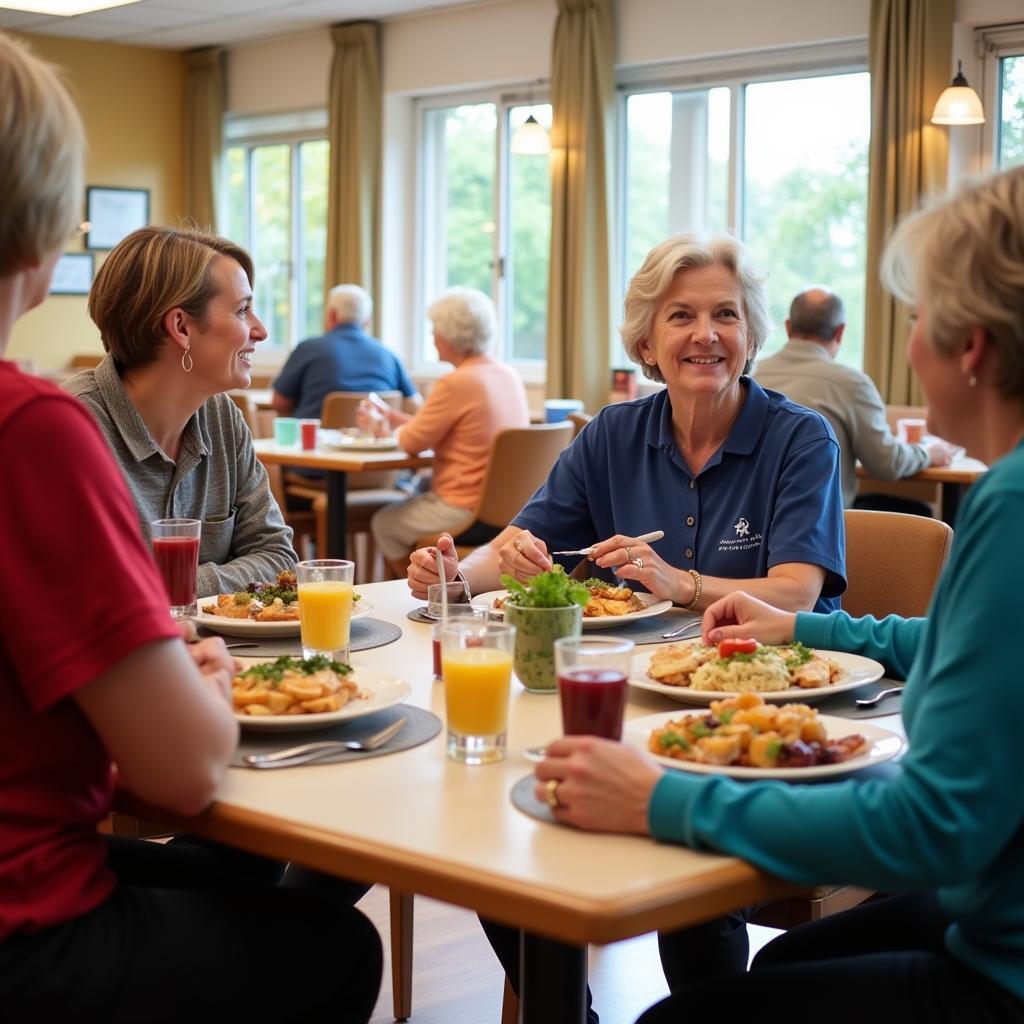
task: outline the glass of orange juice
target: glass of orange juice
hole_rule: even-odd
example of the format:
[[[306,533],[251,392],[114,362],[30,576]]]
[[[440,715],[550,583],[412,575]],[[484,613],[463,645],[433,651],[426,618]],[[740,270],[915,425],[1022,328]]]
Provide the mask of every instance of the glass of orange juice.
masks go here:
[[[304,658],[325,654],[332,660],[347,663],[349,659],[350,625],[353,602],[354,562],[345,560],[321,559],[299,562],[296,568],[297,589],[299,605],[301,640]]]
[[[511,625],[462,620],[451,623],[441,628],[441,656],[446,699],[447,731],[447,754],[452,760],[468,764],[483,764],[504,760],[506,753],[506,737],[515,629]]]

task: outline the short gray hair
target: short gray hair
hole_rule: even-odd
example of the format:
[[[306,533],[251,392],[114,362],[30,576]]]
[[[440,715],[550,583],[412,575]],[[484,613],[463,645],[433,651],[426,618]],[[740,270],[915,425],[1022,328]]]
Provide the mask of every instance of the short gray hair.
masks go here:
[[[664,378],[657,365],[647,365],[640,354],[640,345],[649,336],[656,308],[679,271],[721,265],[733,273],[739,286],[742,311],[747,322],[747,372],[771,331],[771,321],[763,276],[755,267],[748,249],[734,236],[723,234],[707,235],[684,233],[670,237],[653,248],[629,283],[624,302],[624,319],[620,333],[627,355],[638,365],[649,379],[663,382]]]
[[[338,323],[356,323],[360,325],[367,323],[373,315],[373,301],[370,295],[360,286],[353,284],[340,284],[331,289],[328,295],[327,304],[328,309],[334,312]]]
[[[846,322],[845,309],[841,298],[829,289],[822,286],[816,286],[802,291],[792,301],[789,312],[790,332],[792,336],[817,339],[824,342],[832,341],[837,331]]]
[[[487,350],[495,333],[497,317],[493,302],[487,295],[476,289],[464,287],[452,287],[447,290],[427,308],[427,315],[432,323],[434,332],[462,355],[472,355],[481,353]]]
[[[1000,362],[995,384],[1003,396],[1014,401],[1024,401],[1024,165],[966,183],[961,189],[902,220],[888,243],[882,259],[882,278],[886,287],[899,299],[911,305],[919,301],[926,309],[927,340],[937,352],[948,355],[975,326],[985,329]]]

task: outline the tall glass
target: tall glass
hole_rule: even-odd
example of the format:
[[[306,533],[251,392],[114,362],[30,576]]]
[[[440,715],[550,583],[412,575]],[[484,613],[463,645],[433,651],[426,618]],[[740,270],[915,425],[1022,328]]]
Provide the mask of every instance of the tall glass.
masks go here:
[[[350,627],[353,602],[354,562],[345,560],[321,559],[299,562],[296,568],[297,590],[300,615],[300,627],[303,656],[307,658],[324,654],[332,660],[347,663],[349,659]]]
[[[201,520],[172,518],[155,520],[150,523],[154,558],[163,579],[169,602],[171,617],[184,618],[197,614],[197,579],[201,524]]]
[[[442,669],[444,678],[447,725],[447,756],[464,764],[484,764],[503,760],[506,754],[508,709],[515,629],[507,624],[468,622],[452,622],[441,629]]]
[[[488,617],[485,609],[466,604],[453,604],[448,606],[448,618],[434,623],[431,628],[433,664],[433,677],[435,681],[441,681],[443,677],[441,651],[441,631],[452,621],[484,623]]]
[[[554,644],[564,735],[595,735],[618,741],[622,733],[627,681],[634,645],[633,641],[609,637],[577,637],[557,640]]]

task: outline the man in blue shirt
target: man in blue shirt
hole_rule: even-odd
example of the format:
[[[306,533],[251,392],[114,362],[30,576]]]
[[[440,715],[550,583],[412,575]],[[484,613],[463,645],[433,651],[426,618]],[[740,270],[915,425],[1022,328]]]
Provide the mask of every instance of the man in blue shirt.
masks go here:
[[[292,352],[273,385],[272,407],[280,415],[311,419],[320,417],[323,400],[331,391],[402,391],[407,411],[415,411],[423,401],[398,358],[379,341],[366,333],[373,311],[372,298],[358,285],[346,284],[334,287],[328,295],[325,313],[325,335],[305,340]]]

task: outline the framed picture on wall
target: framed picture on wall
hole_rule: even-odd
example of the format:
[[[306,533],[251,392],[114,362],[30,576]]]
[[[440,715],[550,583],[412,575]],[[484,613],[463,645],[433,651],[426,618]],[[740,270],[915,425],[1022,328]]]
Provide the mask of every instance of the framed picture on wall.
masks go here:
[[[88,186],[86,200],[86,217],[89,229],[85,235],[85,247],[94,250],[109,250],[118,244],[122,239],[133,231],[149,224],[149,189],[138,189]]]
[[[88,295],[94,275],[94,255],[90,253],[66,253],[59,257],[52,278],[49,295]]]

